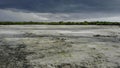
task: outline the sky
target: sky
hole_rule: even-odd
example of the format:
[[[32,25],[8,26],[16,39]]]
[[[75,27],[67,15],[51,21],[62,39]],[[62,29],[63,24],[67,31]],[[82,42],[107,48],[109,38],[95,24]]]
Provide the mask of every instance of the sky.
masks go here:
[[[45,21],[49,22],[50,21],[82,21],[103,21],[120,22],[120,0],[0,0],[0,21],[33,21],[38,22]]]

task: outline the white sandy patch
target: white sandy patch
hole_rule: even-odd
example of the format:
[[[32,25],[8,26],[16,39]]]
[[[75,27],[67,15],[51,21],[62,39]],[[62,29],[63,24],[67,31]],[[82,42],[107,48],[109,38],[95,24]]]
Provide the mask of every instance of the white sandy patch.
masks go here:
[[[0,30],[0,34],[23,34],[23,32],[19,31],[15,31],[9,30],[5,31],[7,30]]]

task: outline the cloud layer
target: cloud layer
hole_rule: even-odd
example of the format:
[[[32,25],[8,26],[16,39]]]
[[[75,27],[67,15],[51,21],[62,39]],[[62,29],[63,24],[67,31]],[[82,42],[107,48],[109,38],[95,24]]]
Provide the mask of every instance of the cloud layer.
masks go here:
[[[119,16],[120,10],[120,0],[0,0],[0,21],[86,21],[84,20],[89,21],[119,21],[120,14]]]
[[[120,17],[118,14],[108,14],[104,13],[106,14],[100,13],[90,13],[92,14],[86,13],[36,13],[32,12],[34,13],[21,12],[9,10],[6,10],[0,9],[0,21],[33,21],[37,22],[46,21],[46,22],[53,21],[76,21],[74,22],[79,21],[120,21],[119,19]]]
[[[63,13],[68,12],[73,12],[71,13],[76,12],[96,12],[94,11],[101,12],[118,12],[120,9],[120,0],[0,0],[0,8],[3,9],[13,8],[18,9],[35,12],[40,12],[40,13],[44,12],[42,13],[47,12],[45,13],[52,12],[56,13],[59,12]]]

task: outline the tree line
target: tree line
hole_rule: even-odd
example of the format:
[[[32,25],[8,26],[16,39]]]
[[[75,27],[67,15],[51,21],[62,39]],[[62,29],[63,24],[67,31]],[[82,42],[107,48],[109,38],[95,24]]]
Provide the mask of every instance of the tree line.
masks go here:
[[[35,22],[29,21],[31,22],[0,22],[0,25],[120,25],[120,22],[102,22],[98,21],[94,22],[86,22],[88,21],[80,22],[66,22],[62,21],[58,22]]]

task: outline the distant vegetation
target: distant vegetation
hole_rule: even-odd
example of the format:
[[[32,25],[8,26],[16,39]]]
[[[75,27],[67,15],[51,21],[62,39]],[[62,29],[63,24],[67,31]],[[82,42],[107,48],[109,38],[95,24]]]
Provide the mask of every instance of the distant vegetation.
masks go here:
[[[80,22],[65,22],[62,21],[58,22],[0,22],[0,25],[120,25],[120,22],[98,22],[100,21],[92,22],[86,22],[88,21]]]

